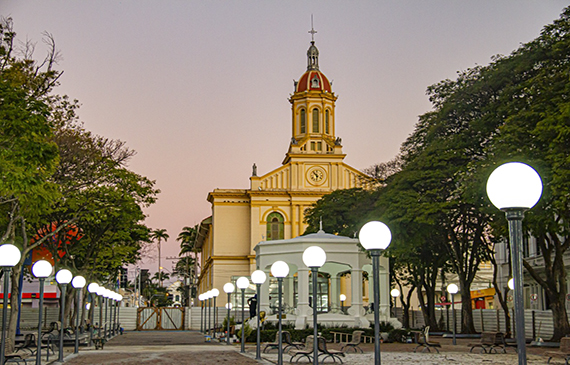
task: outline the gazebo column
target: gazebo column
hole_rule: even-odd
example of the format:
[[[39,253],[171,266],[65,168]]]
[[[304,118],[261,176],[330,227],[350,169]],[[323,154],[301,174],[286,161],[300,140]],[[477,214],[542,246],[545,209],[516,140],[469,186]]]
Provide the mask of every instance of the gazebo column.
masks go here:
[[[386,319],[390,318],[390,307],[389,290],[390,286],[388,272],[384,267],[380,267],[379,277],[380,275],[379,282],[380,288],[389,288],[385,290],[380,290],[380,301],[379,305],[380,315],[385,317]]]
[[[284,279],[284,290],[283,295],[284,301],[283,301],[290,309],[290,307],[294,307],[294,278],[292,274],[292,272],[289,276]]]
[[[341,313],[340,294],[340,283],[341,279],[338,272],[336,273],[331,273],[331,313]]]
[[[309,275],[310,269],[302,267],[298,268],[298,300],[296,312],[297,317],[296,322],[296,329],[304,329],[307,322],[307,315],[312,312],[312,311],[309,305]]]
[[[351,272],[351,278],[352,296],[351,300],[352,304],[348,311],[350,315],[354,316],[355,322],[355,326],[363,328],[367,328],[369,324],[368,320],[364,318],[363,314],[362,287],[362,269],[358,268],[353,268]]]
[[[267,280],[262,284],[260,288],[260,292],[261,298],[259,298],[260,302],[260,311],[265,311],[266,315],[271,315],[270,303],[269,296],[269,289],[271,278],[270,274],[270,270],[264,270],[267,276]]]

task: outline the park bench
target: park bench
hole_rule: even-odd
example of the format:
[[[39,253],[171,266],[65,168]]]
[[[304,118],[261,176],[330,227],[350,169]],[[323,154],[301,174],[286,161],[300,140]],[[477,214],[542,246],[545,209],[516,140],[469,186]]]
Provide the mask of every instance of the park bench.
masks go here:
[[[438,348],[442,347],[441,346],[439,342],[436,342],[430,341],[429,336],[429,330],[430,326],[426,326],[422,332],[416,332],[414,333],[415,341],[418,345],[414,348],[413,352],[415,353],[419,347],[426,347],[421,351],[423,352],[428,351],[426,352],[431,352],[431,348],[435,349],[438,354],[439,352]]]
[[[10,363],[22,364],[21,363],[27,364],[27,360],[26,360],[29,355],[24,354],[12,353],[10,354],[5,354],[5,364]]]
[[[28,351],[30,355],[34,355],[37,345],[37,344],[35,340],[35,335],[32,333],[27,333],[24,337],[24,341],[20,344],[16,345],[15,350],[16,353],[20,351],[20,350],[24,351]]]
[[[305,345],[300,342],[293,342],[291,335],[289,331],[282,331],[282,345],[285,345],[282,352],[286,352],[290,348],[300,349]],[[279,349],[279,332],[276,332],[275,338],[275,342],[266,343],[262,353],[270,352],[272,349]]]
[[[345,348],[350,348],[354,349],[354,352],[358,352],[356,351],[359,350],[363,353],[363,350],[358,346],[362,343],[362,339],[364,332],[365,331],[354,331],[352,334],[352,338],[350,342],[348,342],[342,343],[341,351],[344,351]]]
[[[322,362],[324,363],[325,359],[329,357],[333,359],[333,362],[336,362],[336,359],[338,359],[342,365],[343,362],[340,356],[345,357],[345,355],[344,351],[343,351],[328,349],[326,343],[326,339],[320,336],[317,338],[318,342],[318,349],[320,353],[318,357],[323,356]]]
[[[310,363],[311,361],[312,363],[312,357],[314,349],[314,335],[310,335],[306,337],[305,344],[305,348],[303,349],[293,349],[288,353],[292,355],[289,361],[289,362],[293,362],[293,359],[298,356],[299,356],[296,361],[298,363],[301,358],[306,357]]]
[[[549,351],[544,354],[548,356],[549,356],[547,363],[551,363],[550,362],[553,357],[563,357],[565,360],[565,364],[568,365],[570,364],[570,337],[563,337],[560,341],[560,347],[559,351]]]
[[[483,332],[479,343],[469,344],[471,348],[469,352],[471,353],[474,348],[481,347],[481,352],[492,354],[490,353],[498,353],[497,349],[502,349],[503,353],[506,353],[506,345],[503,333],[499,332]]]

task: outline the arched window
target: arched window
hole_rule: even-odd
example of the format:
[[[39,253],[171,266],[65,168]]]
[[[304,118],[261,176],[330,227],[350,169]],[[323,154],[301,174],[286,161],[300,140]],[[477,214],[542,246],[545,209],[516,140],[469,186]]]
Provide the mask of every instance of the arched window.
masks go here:
[[[267,219],[266,238],[267,241],[271,240],[275,240],[284,239],[284,218],[279,212],[273,212],[268,215]]]
[[[312,132],[315,133],[319,133],[319,111],[316,107],[312,112],[313,116],[312,127]]]
[[[328,134],[330,133],[330,125],[329,116],[329,112],[328,108],[325,112],[325,133]]]
[[[306,114],[304,109],[301,109],[300,114],[300,133],[306,133]]]

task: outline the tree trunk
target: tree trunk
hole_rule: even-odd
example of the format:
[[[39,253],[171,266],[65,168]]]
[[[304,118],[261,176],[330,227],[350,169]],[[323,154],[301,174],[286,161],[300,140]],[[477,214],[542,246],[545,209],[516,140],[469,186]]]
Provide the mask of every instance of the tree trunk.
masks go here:
[[[551,300],[551,304],[550,307],[552,311],[553,317],[554,332],[551,341],[559,341],[563,337],[567,336],[570,332],[570,326],[568,321],[568,317],[565,306],[566,297],[559,294],[555,296],[550,296]]]
[[[438,330],[438,325],[436,317],[435,319],[435,314],[430,311],[429,307],[426,303],[425,299],[424,299],[422,291],[418,289],[417,294],[418,300],[420,304],[421,310],[424,317],[424,321],[426,326],[431,326],[429,327],[433,330]],[[429,295],[427,292],[425,296]]]
[[[469,334],[476,333],[473,320],[472,307],[471,299],[470,288],[462,288],[461,293],[462,307],[461,305],[462,321],[462,326],[461,333]]]
[[[7,354],[14,352],[16,331],[19,311],[18,301],[20,296],[19,279],[22,269],[22,265],[15,265],[12,270],[10,275],[11,287],[11,293],[10,302],[11,308],[9,318],[9,323],[7,332],[6,337],[6,346],[5,350]]]

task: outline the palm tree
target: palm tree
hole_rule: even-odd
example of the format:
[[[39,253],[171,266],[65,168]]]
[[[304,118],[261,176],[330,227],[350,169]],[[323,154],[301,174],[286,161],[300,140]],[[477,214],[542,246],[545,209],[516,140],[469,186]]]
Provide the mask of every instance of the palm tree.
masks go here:
[[[193,286],[197,285],[196,279],[197,279],[198,264],[197,255],[199,251],[196,247],[195,244],[198,228],[198,224],[193,227],[186,226],[182,230],[178,236],[176,240],[180,242],[180,251],[179,256],[186,255],[193,253],[193,260],[184,259],[186,260],[179,260],[180,265],[185,265],[184,276],[185,279],[184,284],[187,285],[186,277],[190,276],[192,280]],[[193,263],[194,267],[192,275],[188,275],[190,274],[189,266]]]
[[[154,229],[156,230],[152,230],[150,237],[154,240],[158,240],[158,272],[160,273],[162,272],[161,261],[161,242],[162,240],[167,241],[169,237],[167,233],[166,229]],[[162,288],[162,276],[160,276],[160,285]]]

